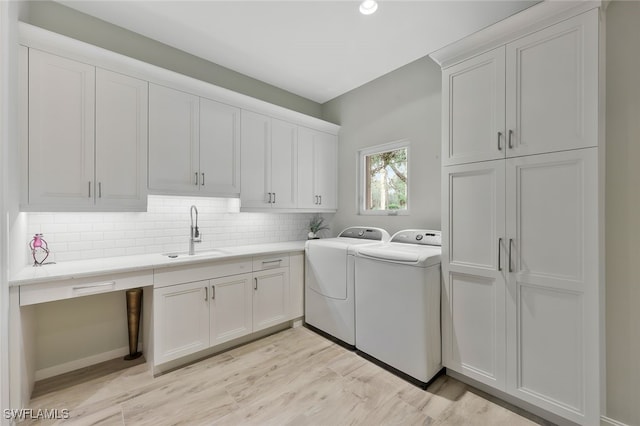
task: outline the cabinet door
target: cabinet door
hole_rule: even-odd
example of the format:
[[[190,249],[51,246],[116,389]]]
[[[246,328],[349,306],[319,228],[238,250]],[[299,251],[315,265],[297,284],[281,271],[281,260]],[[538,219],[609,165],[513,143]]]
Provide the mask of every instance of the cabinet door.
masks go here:
[[[316,161],[315,154],[316,156],[315,144],[317,136],[317,132],[307,128],[299,127],[298,132],[298,157],[297,161],[298,171],[297,181],[298,185],[298,207],[305,209],[317,209],[319,201],[318,195],[316,191],[315,173]]]
[[[271,145],[270,143],[271,157],[270,171],[271,177],[271,191],[273,194],[273,207],[278,208],[297,208],[297,126],[280,120],[272,119],[271,130]]]
[[[597,146],[598,128],[598,9],[586,13],[530,35],[507,45],[507,129],[512,132],[512,148],[507,151],[507,156],[518,156],[586,147]]]
[[[252,332],[252,273],[211,280],[210,330],[211,334],[210,341],[212,346],[243,336]]]
[[[510,257],[508,261],[513,272],[509,274],[507,302],[507,333],[509,392],[522,399],[580,424],[599,424],[599,356],[600,350],[599,255],[597,147],[558,153],[523,157],[507,160],[507,232]]]
[[[298,208],[321,210],[335,210],[337,206],[337,137],[332,135],[303,127],[299,127],[297,148],[298,152],[297,173],[298,197],[297,204]]]
[[[200,143],[199,154],[200,188],[201,194],[220,196],[239,196],[240,192],[240,109],[223,104],[204,98],[200,98]]]
[[[154,289],[154,358],[156,365],[209,348],[209,281],[204,281],[190,283]]]
[[[442,84],[443,102],[443,150],[442,155],[443,165],[448,165],[503,158],[506,150],[505,129],[505,47],[500,47],[443,70]]]
[[[289,268],[278,268],[259,272],[253,274],[254,281],[253,306],[253,331],[255,332],[284,322],[290,319],[289,311],[290,297]]]
[[[290,262],[289,266],[290,272],[290,317],[293,319],[301,317],[304,315],[304,266],[305,262],[303,253],[291,253],[289,258]]]
[[[149,191],[158,193],[177,194],[197,193],[200,180],[199,171],[199,97],[173,89],[150,83],[149,92]]]
[[[100,207],[145,211],[147,203],[147,171],[148,83],[128,76],[101,69],[96,69],[96,186],[96,205]]]
[[[443,312],[443,362],[445,366],[493,387],[504,390],[506,369],[505,362],[505,253],[504,228],[505,200],[504,159],[443,168],[442,267],[444,287],[442,306]]]
[[[95,67],[36,50],[29,49],[29,145],[28,149],[29,167],[29,205],[48,207],[56,210],[77,208],[86,209],[93,206],[95,190],[94,179],[94,122],[95,100]]]
[[[337,177],[338,173],[337,166],[337,137],[333,135],[318,132],[316,143],[314,145],[314,163],[315,185],[315,191],[319,198],[319,207],[324,210],[325,209],[333,210],[337,209]]]
[[[271,135],[271,121],[269,117],[243,110],[242,114],[241,131],[241,207],[256,208],[267,208],[271,207],[269,194],[271,185],[271,179],[269,167],[271,160],[271,154],[269,150]]]

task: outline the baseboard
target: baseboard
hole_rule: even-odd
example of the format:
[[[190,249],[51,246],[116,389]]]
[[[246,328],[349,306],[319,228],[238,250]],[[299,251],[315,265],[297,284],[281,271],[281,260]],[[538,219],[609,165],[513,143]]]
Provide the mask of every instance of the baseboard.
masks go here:
[[[551,422],[556,425],[561,426],[576,426],[576,423],[549,412],[525,401],[523,401],[499,390],[493,388],[483,383],[477,381],[453,370],[447,369],[445,374],[451,377],[499,399],[534,415]]]
[[[129,348],[127,346],[106,352],[75,360],[61,364],[37,370],[35,373],[35,381],[38,381],[87,367],[119,357],[123,357],[129,353]],[[139,345],[138,350],[142,351],[142,345]]]
[[[601,416],[601,426],[629,426],[626,424],[613,419],[606,416]]]

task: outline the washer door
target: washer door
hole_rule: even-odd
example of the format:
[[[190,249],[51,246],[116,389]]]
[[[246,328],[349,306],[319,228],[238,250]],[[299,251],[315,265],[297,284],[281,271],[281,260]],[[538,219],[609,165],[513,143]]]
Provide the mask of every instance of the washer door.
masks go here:
[[[313,244],[309,244],[306,248],[306,284],[307,288],[323,296],[335,299],[344,300],[347,298],[347,261],[348,257],[346,245],[338,243],[326,242],[320,242]]]

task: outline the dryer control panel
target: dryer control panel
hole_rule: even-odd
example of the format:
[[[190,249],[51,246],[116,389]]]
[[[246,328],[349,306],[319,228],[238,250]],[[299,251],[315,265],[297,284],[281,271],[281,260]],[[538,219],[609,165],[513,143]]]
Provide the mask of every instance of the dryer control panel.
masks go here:
[[[441,246],[442,242],[441,237],[441,231],[418,229],[409,229],[407,230],[403,230],[396,233],[391,237],[391,242],[410,244]]]

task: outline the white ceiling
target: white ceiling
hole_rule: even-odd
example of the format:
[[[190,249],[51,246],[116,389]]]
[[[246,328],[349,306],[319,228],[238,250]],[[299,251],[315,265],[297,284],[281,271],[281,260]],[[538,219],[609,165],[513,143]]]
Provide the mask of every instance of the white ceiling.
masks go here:
[[[526,8],[537,2],[525,0],[473,1],[379,0],[379,9],[374,15],[364,16],[358,12],[359,2],[347,0],[337,1],[320,0],[258,1],[143,1],[57,0],[67,6],[96,17],[314,101],[323,103]]]

